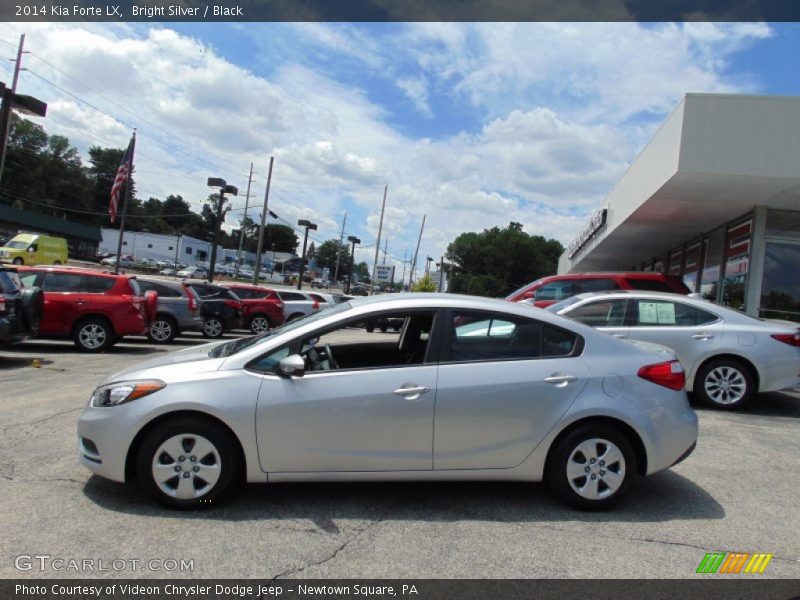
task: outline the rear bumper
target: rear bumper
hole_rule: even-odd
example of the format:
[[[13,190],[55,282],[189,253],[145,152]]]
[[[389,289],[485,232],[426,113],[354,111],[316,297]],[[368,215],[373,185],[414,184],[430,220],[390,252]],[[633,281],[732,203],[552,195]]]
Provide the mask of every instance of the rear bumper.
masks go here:
[[[6,317],[0,317],[0,344],[12,344],[21,342],[32,337],[32,333],[30,331],[26,331],[18,319],[10,319]]]

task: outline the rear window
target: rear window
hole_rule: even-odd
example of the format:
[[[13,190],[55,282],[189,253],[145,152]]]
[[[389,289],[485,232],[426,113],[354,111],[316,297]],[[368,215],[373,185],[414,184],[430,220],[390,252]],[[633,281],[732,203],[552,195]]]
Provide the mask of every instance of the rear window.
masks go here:
[[[310,297],[312,298],[318,302],[323,303],[327,303],[327,301],[322,297],[317,294],[312,293],[308,295],[312,296]]]
[[[267,297],[268,293],[267,291],[263,291],[241,288],[232,288],[232,291],[241,299],[259,299]]]
[[[22,286],[20,279],[17,273],[12,271],[6,271],[2,270],[0,273],[0,292],[10,293],[19,290]]]
[[[627,281],[633,290],[665,292],[669,293],[673,292],[672,288],[664,281],[657,279],[625,277]]]

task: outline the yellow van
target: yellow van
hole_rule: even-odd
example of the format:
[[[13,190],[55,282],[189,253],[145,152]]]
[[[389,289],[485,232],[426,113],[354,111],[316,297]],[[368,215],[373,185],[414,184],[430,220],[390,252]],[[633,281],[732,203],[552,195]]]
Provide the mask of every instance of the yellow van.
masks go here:
[[[0,248],[0,262],[31,266],[40,265],[55,265],[66,264],[68,257],[67,243],[65,239],[41,234],[22,233],[17,235]]]

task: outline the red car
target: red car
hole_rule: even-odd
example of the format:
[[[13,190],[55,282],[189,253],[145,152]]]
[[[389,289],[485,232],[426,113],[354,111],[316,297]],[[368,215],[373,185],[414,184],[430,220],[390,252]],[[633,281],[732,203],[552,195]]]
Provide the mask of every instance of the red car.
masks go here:
[[[261,333],[284,323],[284,304],[275,291],[270,289],[257,286],[242,284],[230,284],[226,286],[238,296],[244,305],[244,321],[248,329],[255,334]]]
[[[505,300],[517,302],[533,298],[535,307],[545,307],[580,293],[621,290],[631,290],[654,291],[683,294],[690,294],[691,291],[678,276],[654,272],[599,272],[597,273],[575,273],[545,277],[526,285],[507,296]]]
[[[157,296],[155,292],[143,293],[136,279],[132,276],[88,269],[59,266],[47,267],[18,267],[18,273],[25,287],[37,286],[44,292],[44,307],[38,337],[72,338],[78,349],[89,352],[101,352],[108,349],[122,337],[128,335],[145,335],[156,314]]]

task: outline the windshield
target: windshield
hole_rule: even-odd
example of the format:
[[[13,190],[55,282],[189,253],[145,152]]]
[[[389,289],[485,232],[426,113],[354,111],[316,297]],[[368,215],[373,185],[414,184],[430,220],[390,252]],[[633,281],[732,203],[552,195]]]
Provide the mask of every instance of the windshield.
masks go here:
[[[536,281],[529,283],[526,284],[512,292],[505,297],[506,301],[521,293],[536,283],[541,280],[536,280]]]
[[[11,241],[7,243],[5,247],[9,248],[20,249],[24,249],[28,247],[29,246],[29,242],[17,241]]]
[[[317,321],[323,318],[349,310],[352,305],[348,302],[343,303],[324,308],[309,315],[295,319],[283,325],[253,336],[242,338],[212,348],[209,352],[209,357],[214,358],[220,358],[230,356],[255,345],[265,339],[277,334],[281,334],[292,331],[309,323]]]
[[[583,298],[576,296],[572,296],[568,298],[556,303],[549,305],[544,309],[553,313],[557,313],[563,309],[568,307],[582,300]]]

